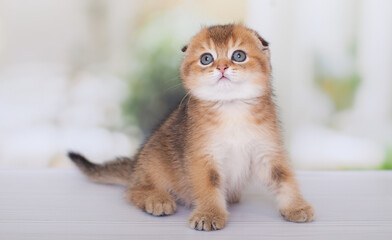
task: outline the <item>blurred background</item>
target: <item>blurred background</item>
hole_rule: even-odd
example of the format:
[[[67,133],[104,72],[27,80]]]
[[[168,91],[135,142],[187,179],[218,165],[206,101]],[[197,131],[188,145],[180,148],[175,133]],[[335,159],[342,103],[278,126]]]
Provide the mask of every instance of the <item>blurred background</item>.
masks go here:
[[[287,149],[295,169],[392,169],[392,0],[249,0],[245,1],[223,0],[117,0],[113,1],[105,0],[0,0],[0,168],[39,168],[72,166],[64,155],[67,150],[79,151],[98,163],[119,156],[128,156],[135,153],[144,139],[152,130],[181,99],[184,93],[180,83],[178,68],[182,57],[180,50],[195,33],[203,26],[241,22],[256,30],[271,44],[273,81]]]

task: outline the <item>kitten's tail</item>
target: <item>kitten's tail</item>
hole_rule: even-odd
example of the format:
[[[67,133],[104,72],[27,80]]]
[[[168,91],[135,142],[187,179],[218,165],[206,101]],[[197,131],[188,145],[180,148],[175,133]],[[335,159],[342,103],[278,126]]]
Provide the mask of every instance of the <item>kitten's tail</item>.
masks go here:
[[[112,184],[129,185],[131,180],[130,178],[133,167],[133,160],[129,158],[118,158],[112,161],[107,162],[103,164],[97,164],[93,163],[88,160],[83,156],[77,153],[73,152],[68,152],[68,156],[83,173],[91,180],[95,182],[108,184]]]

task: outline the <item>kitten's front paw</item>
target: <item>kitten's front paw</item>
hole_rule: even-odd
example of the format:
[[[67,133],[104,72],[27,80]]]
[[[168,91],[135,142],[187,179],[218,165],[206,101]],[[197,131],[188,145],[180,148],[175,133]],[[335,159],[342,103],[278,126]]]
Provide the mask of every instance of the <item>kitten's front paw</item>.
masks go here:
[[[189,219],[189,223],[190,227],[194,229],[199,230],[209,231],[222,229],[224,228],[227,220],[227,213],[224,212],[218,213],[206,211],[195,210],[191,215]]]
[[[298,205],[292,206],[288,208],[282,209],[280,211],[281,215],[283,216],[285,220],[293,222],[309,222],[313,220],[315,213],[313,207],[309,204],[305,202],[305,203]]]

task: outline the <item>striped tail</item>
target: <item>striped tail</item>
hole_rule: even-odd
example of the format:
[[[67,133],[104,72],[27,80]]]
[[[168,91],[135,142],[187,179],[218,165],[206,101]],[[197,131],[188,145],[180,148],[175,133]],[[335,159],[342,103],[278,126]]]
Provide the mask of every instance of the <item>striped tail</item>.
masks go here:
[[[99,183],[110,184],[129,185],[131,179],[131,175],[133,167],[133,160],[129,158],[118,158],[112,161],[107,162],[103,164],[97,164],[93,163],[88,160],[83,156],[77,153],[73,152],[68,152],[68,156],[83,173],[91,180]]]

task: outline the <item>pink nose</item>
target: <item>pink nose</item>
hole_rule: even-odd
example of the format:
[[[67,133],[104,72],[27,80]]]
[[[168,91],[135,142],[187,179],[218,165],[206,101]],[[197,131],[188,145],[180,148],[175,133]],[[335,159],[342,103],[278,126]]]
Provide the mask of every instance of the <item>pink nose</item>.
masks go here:
[[[219,65],[218,64],[217,69],[223,74],[228,67],[227,65]]]

